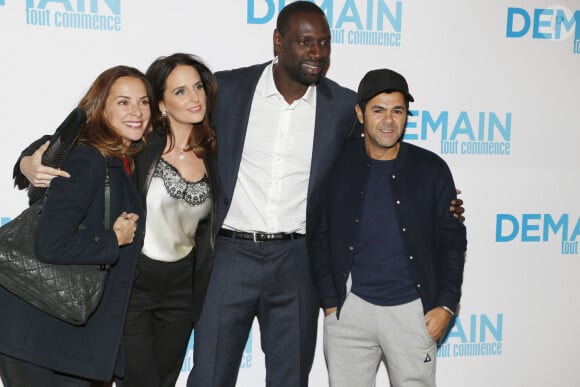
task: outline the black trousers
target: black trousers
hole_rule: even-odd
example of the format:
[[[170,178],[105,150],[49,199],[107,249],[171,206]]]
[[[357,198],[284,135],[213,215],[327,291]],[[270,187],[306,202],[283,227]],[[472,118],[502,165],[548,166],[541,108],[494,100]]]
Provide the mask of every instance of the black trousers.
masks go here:
[[[188,379],[187,387],[235,387],[243,352],[253,320],[257,317],[260,327],[261,345],[265,354],[266,376],[266,387],[307,387],[315,350],[318,319],[319,301],[311,276],[305,238],[279,241],[255,242],[218,236],[215,247],[215,257],[207,293],[200,318],[195,327],[194,338],[194,367]]]
[[[0,376],[4,387],[90,387],[91,383],[89,380],[73,376],[67,375],[21,360],[10,357],[0,353]]]
[[[192,289],[193,261],[194,251],[185,258],[176,262],[163,262],[151,259],[141,254],[138,261],[137,273],[129,305],[124,335],[125,361],[125,377],[115,381],[118,387],[174,387],[180,373],[186,349],[192,330]]]

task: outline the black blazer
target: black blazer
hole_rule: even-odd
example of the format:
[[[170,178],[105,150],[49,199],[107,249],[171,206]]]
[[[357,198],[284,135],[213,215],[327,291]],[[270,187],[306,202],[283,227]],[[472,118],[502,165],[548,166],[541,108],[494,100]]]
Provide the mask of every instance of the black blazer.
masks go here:
[[[36,246],[38,257],[45,262],[67,264],[79,263],[112,265],[101,302],[85,327],[74,326],[52,317],[0,288],[0,352],[4,354],[61,372],[97,380],[110,380],[114,375],[123,376],[122,334],[138,253],[142,246],[145,218],[136,188],[124,169],[122,162],[117,159],[109,159],[109,171],[111,188],[110,217],[112,224],[122,211],[137,213],[140,217],[134,243],[119,248],[114,231],[103,229],[105,159],[95,148],[81,145],[73,150],[61,167],[71,173],[71,179],[56,177],[52,182],[49,194],[37,229]],[[79,231],[78,226],[82,222],[87,228]]]
[[[219,170],[221,183],[216,229],[220,228],[228,211],[235,188],[254,92],[259,79],[268,63],[226,71],[216,72],[218,83],[218,95],[214,118],[218,139]],[[313,151],[307,200],[307,236],[310,246],[311,236],[316,233],[320,223],[321,209],[324,198],[324,183],[342,144],[357,123],[355,112],[356,95],[353,91],[343,87],[323,76],[317,84],[317,102]]]
[[[213,259],[215,235],[213,226],[216,222],[216,212],[218,186],[219,180],[217,174],[217,160],[215,153],[204,158],[204,162],[206,169],[211,191],[212,206],[210,216],[200,221],[196,233],[196,251],[193,272],[193,294],[192,317],[194,323],[199,318],[207,288]],[[155,130],[147,140],[146,145],[135,157],[135,168],[134,179],[140,193],[143,206],[146,210],[146,199],[153,172],[156,164],[160,158],[167,142],[167,137]]]

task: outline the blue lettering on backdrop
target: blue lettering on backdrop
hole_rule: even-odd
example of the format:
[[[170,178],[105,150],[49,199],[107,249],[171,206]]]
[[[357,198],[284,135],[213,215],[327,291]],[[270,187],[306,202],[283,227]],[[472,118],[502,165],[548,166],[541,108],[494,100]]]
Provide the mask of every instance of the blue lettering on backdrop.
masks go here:
[[[331,29],[332,44],[340,44],[400,47],[401,42],[403,17],[401,0],[367,0],[365,5],[361,1],[349,0],[338,1],[332,0],[324,0],[318,5],[325,13]],[[247,24],[264,24],[272,21],[279,12],[286,4],[286,0],[247,0]],[[338,15],[336,21],[334,15]]]
[[[393,15],[388,6],[383,1],[379,1],[378,6],[377,29],[379,30],[383,30],[383,19],[380,15],[385,15],[389,20],[389,22],[395,31],[400,33],[402,25],[402,3],[397,1],[396,6],[396,15]],[[369,0],[370,3],[373,0]]]
[[[511,154],[511,139],[512,113],[508,112],[503,115],[493,112],[485,112],[471,113],[463,111],[458,113],[457,117],[451,117],[448,111],[435,112],[427,111],[411,110],[406,129],[404,139],[410,141],[424,141],[433,135],[438,134],[441,142],[440,154],[484,155],[505,156]]]
[[[271,20],[274,16],[275,12],[275,6],[273,0],[263,0],[266,4],[266,13],[260,17],[256,16],[255,0],[247,0],[247,24],[264,24]],[[284,0],[279,0],[278,8],[280,9],[284,7]]]
[[[195,329],[190,337],[186,350],[186,355],[183,362],[181,369],[181,373],[189,373],[194,365],[193,359],[193,355],[195,339]],[[240,368],[252,368],[253,345],[252,334],[253,329],[251,329],[247,340],[241,360],[240,364]]]
[[[577,26],[580,19],[580,9],[573,12],[567,9],[561,8],[540,8],[531,10],[527,10],[523,8],[510,7],[507,11],[506,37],[511,38],[523,38],[531,32],[532,39],[562,40],[567,38],[567,36],[563,36],[563,32],[570,33],[574,28],[573,49],[574,54],[580,54],[580,27]]]
[[[8,217],[1,217],[0,220],[0,226],[1,226],[7,223],[12,219]]]
[[[26,12],[25,10],[26,23],[30,25],[62,28],[83,29],[102,31],[121,31],[121,0],[78,0],[74,1],[66,0],[26,0]]]
[[[520,219],[516,216],[512,214],[496,214],[496,242],[503,243],[515,241],[519,237],[519,241],[523,243],[536,242],[546,243],[550,241],[550,236],[560,235],[560,251],[561,255],[579,254],[580,220],[580,216],[575,221],[566,213],[557,217],[551,214],[530,213],[526,214],[522,214]]]
[[[471,314],[467,320],[462,316],[455,318],[449,332],[444,341],[439,348],[437,354],[437,358],[453,357],[498,356],[502,354],[503,350],[502,342],[503,338],[503,314],[497,314],[494,319],[486,314],[477,315]]]
[[[63,5],[64,9],[68,12],[74,12],[75,10],[72,5],[70,0],[39,0],[37,6],[34,5],[34,0],[26,0],[26,8],[46,9],[48,3],[59,3]],[[98,13],[98,5],[99,1],[103,1],[108,7],[112,14],[116,15],[120,15],[120,0],[92,0],[88,0],[90,7],[90,13]],[[77,4],[76,12],[85,12],[86,7],[85,6],[87,0],[76,0],[76,6]]]
[[[44,9],[47,7],[47,3],[61,3],[66,11],[70,12],[74,11],[72,6],[68,0],[40,0],[37,6],[37,9]],[[27,8],[32,8],[34,3],[34,0],[27,0]]]
[[[337,23],[335,28],[342,28],[344,23],[351,23],[355,24],[358,30],[362,30],[363,28],[361,19],[354,0],[347,0],[341,12]]]
[[[248,335],[248,339],[246,343],[240,364],[240,368],[251,368],[252,366],[252,351],[253,353],[252,346],[252,330],[250,330],[250,334]]]
[[[193,367],[193,361],[194,339],[194,332],[193,332],[190,337],[186,349],[186,355],[184,358],[183,364],[182,365],[181,372],[189,373]]]

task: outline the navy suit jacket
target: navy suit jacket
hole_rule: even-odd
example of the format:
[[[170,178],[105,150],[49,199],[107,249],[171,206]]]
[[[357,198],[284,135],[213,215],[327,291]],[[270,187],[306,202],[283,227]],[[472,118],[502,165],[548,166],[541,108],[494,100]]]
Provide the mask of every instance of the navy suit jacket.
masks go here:
[[[214,118],[218,141],[218,163],[221,186],[216,227],[220,228],[229,209],[237,179],[254,92],[260,77],[269,62],[258,65],[215,73],[218,83],[217,101]],[[317,95],[313,150],[307,200],[307,236],[309,243],[319,226],[320,222],[322,204],[324,200],[324,184],[342,145],[357,123],[355,112],[356,94],[351,90],[343,87],[323,76],[317,84]]]
[[[72,175],[70,179],[57,177],[52,181],[48,198],[37,228],[36,249],[39,259],[47,263],[62,264],[107,264],[111,266],[101,302],[85,326],[75,326],[54,318],[34,307],[0,287],[0,352],[53,370],[96,380],[110,380],[114,373],[121,377],[123,373],[122,337],[126,313],[135,270],[138,253],[142,245],[145,219],[138,193],[119,159],[109,159],[109,169],[111,196],[110,205],[111,229],[103,229],[105,159],[94,147],[80,146],[72,150],[61,167]],[[135,212],[140,216],[134,242],[119,248],[112,225],[122,211]],[[85,226],[81,231],[77,226],[81,223]]]

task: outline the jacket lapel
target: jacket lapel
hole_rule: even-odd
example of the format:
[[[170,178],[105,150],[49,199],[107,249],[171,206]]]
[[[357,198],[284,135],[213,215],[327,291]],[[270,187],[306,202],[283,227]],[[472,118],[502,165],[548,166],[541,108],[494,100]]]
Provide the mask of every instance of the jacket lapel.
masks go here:
[[[219,100],[220,92],[218,91],[218,102],[215,114],[216,130],[218,134],[218,155],[221,176],[224,192],[233,193],[241,160],[254,93],[259,79],[267,63],[260,65],[248,68],[243,75],[236,77],[242,80],[230,85],[226,79],[222,81],[223,87],[228,92],[221,94],[229,96],[228,100]],[[218,90],[222,86],[218,83]]]
[[[320,183],[321,176],[326,176],[325,172],[330,166],[334,160],[341,142],[337,137],[336,123],[335,114],[333,114],[333,94],[325,79],[326,78],[322,78],[317,85],[317,99],[312,157],[308,193],[308,200],[317,187]]]

